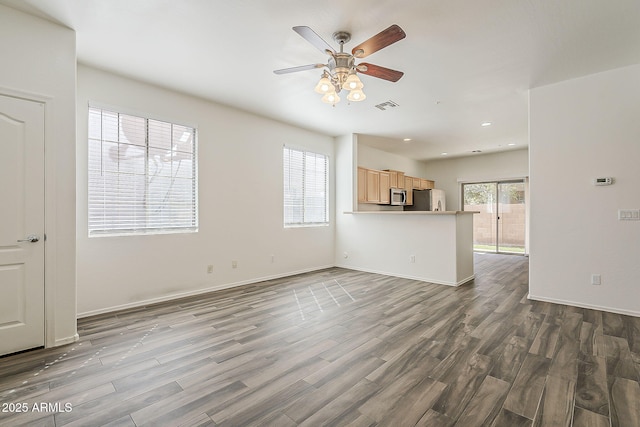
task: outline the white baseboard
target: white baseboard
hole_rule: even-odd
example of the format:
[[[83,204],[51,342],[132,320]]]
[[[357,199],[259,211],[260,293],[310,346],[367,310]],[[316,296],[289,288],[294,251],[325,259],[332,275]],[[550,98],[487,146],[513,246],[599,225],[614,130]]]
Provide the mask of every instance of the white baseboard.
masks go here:
[[[472,275],[460,281],[456,282],[451,282],[431,279],[427,278],[408,275],[393,273],[371,269],[363,268],[354,266],[338,264],[337,263],[336,267],[365,272],[384,275],[389,276],[402,278],[426,282],[441,285],[451,286],[456,287],[466,283],[474,279],[476,275]]]
[[[557,304],[573,306],[581,308],[590,309],[609,312],[617,314],[626,315],[636,317],[640,317],[640,312],[634,311],[595,305],[587,304],[573,301],[542,297],[529,294],[527,296],[528,299],[533,300],[552,303]]]
[[[475,279],[475,274],[472,274],[472,275],[458,282],[455,286],[460,286],[471,281]]]
[[[79,340],[79,335],[76,333],[75,335],[68,337],[57,339],[55,341],[53,347],[56,347],[73,343]]]
[[[321,270],[334,267],[334,265],[321,266],[290,272],[250,279],[242,281],[217,285],[201,289],[191,291],[176,293],[158,297],[110,307],[87,311],[77,314],[78,319],[86,317],[144,306],[204,294],[225,289],[228,289],[249,284],[253,284],[265,281]]]

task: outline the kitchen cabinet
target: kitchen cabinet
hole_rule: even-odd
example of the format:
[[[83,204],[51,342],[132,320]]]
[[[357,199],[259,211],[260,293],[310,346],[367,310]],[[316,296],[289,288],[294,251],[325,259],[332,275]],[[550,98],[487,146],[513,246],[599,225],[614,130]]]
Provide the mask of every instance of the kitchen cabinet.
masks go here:
[[[357,181],[357,185],[358,203],[362,203],[366,202],[366,184],[367,176],[365,168],[358,167]]]
[[[379,204],[390,204],[390,173],[385,171],[379,171]]]
[[[409,176],[404,176],[404,179],[405,183],[404,188],[406,191],[406,205],[413,205],[413,178]]]
[[[398,188],[397,187],[397,171],[387,170],[386,170],[390,175],[390,187]]]
[[[434,189],[435,187],[435,181],[417,177],[410,177],[411,179],[411,183],[412,189],[421,190],[430,189]]]
[[[380,189],[379,182],[380,172],[376,170],[366,169],[366,203],[378,203],[380,199]]]
[[[383,171],[365,168],[363,167],[358,167],[357,184],[358,202],[361,203],[390,204],[390,200],[391,174],[387,171]]]
[[[406,205],[413,205],[413,189],[419,190],[430,189],[435,188],[435,182],[423,178],[408,176],[403,172],[395,170],[379,170],[371,169],[359,166],[357,170],[357,179],[358,203],[390,204],[390,188],[402,188],[406,190]]]
[[[420,189],[424,190],[425,189],[434,189],[435,187],[435,182],[431,180],[423,179],[421,177],[420,182]]]
[[[390,177],[390,188],[404,188],[404,172],[393,170],[384,170],[384,171],[389,173]]]
[[[416,177],[412,177],[412,188],[415,189],[421,189],[420,185],[421,179]]]

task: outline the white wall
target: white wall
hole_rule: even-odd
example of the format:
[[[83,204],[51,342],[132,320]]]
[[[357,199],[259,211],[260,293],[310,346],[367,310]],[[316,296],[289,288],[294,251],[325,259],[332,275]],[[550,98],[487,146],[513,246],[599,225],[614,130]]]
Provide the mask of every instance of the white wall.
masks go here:
[[[521,178],[529,176],[528,149],[522,149],[496,153],[484,154],[467,157],[436,160],[425,162],[423,172],[426,178],[436,181],[436,188],[445,190],[447,210],[460,210],[461,189],[460,182],[475,182]]]
[[[348,230],[352,221],[352,216],[344,213],[357,210],[357,191],[358,139],[357,135],[353,134],[341,136],[336,138],[335,145],[336,169],[335,174],[337,183],[335,196],[336,204],[335,220],[336,228],[334,265],[342,265],[346,243],[352,236],[344,231]]]
[[[78,311],[82,314],[93,313],[219,288],[326,267],[334,265],[334,199],[330,202],[331,225],[325,227],[283,228],[282,147],[285,143],[330,155],[333,178],[334,153],[333,138],[304,130],[206,101],[128,79],[81,65],[78,69],[77,115],[78,119],[77,176]],[[87,105],[89,101],[117,106],[163,119],[197,126],[199,134],[199,233],[191,234],[87,238]],[[214,274],[207,274],[208,264],[214,264]],[[237,259],[238,267],[232,270],[231,261]],[[332,179],[331,195],[335,187]]]
[[[618,209],[640,209],[640,68],[640,64],[533,89],[530,93],[530,165],[531,211],[530,298],[603,309],[640,316],[640,221],[618,221]],[[597,187],[592,184],[592,178],[611,175],[616,181],[613,186]],[[601,274],[602,286],[590,286],[591,274]]]
[[[336,138],[335,145],[335,180],[337,181],[335,198],[336,202],[336,239],[338,239],[340,234],[340,224],[344,219],[343,212],[350,212],[356,210],[357,200],[357,180],[358,152],[357,135],[352,134],[341,136]]]
[[[75,33],[68,29],[0,5],[0,93],[31,99],[45,104],[45,175],[46,179],[45,210],[45,230],[47,237],[45,245],[45,289],[46,345],[50,346],[73,342],[76,338],[75,220],[75,79],[76,67]],[[0,179],[11,179],[3,175],[0,170]]]
[[[358,166],[374,169],[382,170],[389,169],[401,171],[408,175],[424,178],[428,177],[422,176],[423,172],[423,163],[406,157],[384,151],[359,143],[357,151],[358,157]]]

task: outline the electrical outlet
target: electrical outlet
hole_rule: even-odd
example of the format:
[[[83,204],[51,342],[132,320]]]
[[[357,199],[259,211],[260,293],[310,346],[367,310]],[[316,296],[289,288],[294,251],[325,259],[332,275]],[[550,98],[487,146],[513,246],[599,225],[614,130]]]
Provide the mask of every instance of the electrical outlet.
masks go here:
[[[210,274],[212,274],[214,270],[214,266],[212,265],[208,265],[207,269],[207,273]]]
[[[410,257],[410,261],[411,263],[415,263],[416,261],[416,257],[415,255],[411,255]]]
[[[597,274],[592,274],[591,277],[591,284],[594,285],[601,285],[601,275]]]
[[[234,259],[231,263],[232,268],[235,268],[233,269],[237,268],[238,264],[239,263],[235,260]]]
[[[271,263],[274,263],[275,261],[275,255],[272,254],[271,257]]]

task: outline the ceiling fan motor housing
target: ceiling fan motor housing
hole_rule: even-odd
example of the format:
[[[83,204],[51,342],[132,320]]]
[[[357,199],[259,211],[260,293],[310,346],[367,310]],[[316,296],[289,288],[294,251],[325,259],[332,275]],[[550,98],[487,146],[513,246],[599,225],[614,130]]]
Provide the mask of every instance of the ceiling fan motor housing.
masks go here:
[[[332,78],[332,82],[336,88],[336,92],[339,92],[342,88],[342,86],[350,73],[355,72],[355,60],[354,56],[348,53],[339,52],[331,56],[328,62],[328,67]]]

